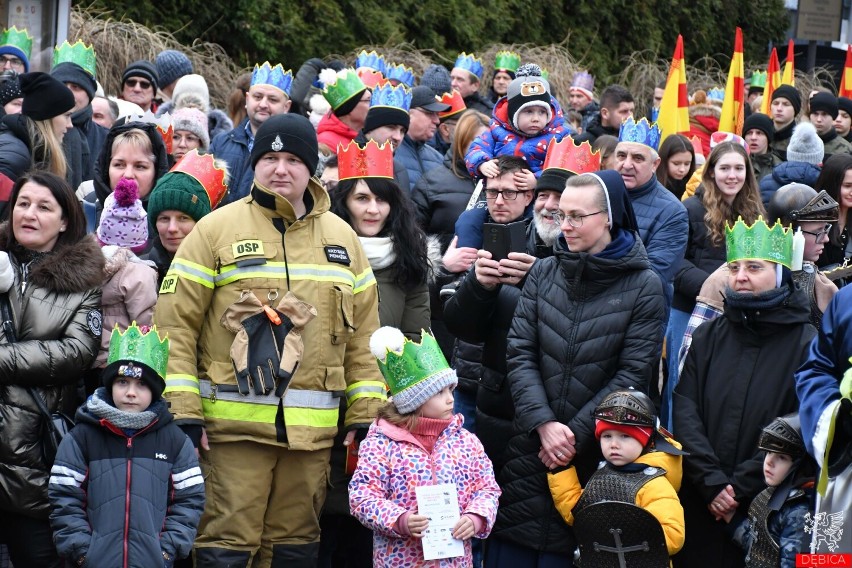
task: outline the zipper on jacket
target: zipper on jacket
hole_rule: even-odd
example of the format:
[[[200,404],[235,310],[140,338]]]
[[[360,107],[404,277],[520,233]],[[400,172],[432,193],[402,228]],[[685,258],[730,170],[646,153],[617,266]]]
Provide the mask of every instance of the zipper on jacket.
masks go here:
[[[125,503],[125,519],[123,539],[123,564],[124,568],[127,568],[128,564],[128,551],[129,533],[130,511],[131,474],[132,468],[132,447],[133,437],[127,437],[127,447],[129,456],[127,461],[126,480]]]

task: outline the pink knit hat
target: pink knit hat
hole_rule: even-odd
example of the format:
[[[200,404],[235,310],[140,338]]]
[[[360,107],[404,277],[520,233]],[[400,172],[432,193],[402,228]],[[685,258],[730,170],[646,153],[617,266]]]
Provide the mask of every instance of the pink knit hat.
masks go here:
[[[106,198],[97,235],[102,245],[111,245],[129,248],[134,252],[141,252],[145,249],[148,238],[148,230],[147,215],[138,196],[138,186],[135,180],[122,178],[118,183],[114,191]]]

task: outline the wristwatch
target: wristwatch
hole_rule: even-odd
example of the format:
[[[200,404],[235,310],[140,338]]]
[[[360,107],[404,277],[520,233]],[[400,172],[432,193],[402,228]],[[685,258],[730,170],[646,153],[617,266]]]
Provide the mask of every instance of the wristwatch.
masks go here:
[[[165,551],[162,551],[162,555],[164,560],[168,562],[172,561],[172,559],[173,559],[171,555]]]

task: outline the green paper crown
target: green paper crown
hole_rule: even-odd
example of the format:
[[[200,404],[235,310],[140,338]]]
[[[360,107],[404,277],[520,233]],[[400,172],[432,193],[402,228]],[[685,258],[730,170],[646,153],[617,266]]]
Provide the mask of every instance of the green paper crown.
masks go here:
[[[385,378],[392,395],[395,395],[421,382],[447,370],[449,366],[435,338],[430,333],[423,331],[421,337],[421,343],[416,343],[405,337],[401,354],[389,349],[384,350],[386,354],[384,358],[376,358],[379,368]]]
[[[749,84],[749,88],[760,88],[762,89],[766,87],[767,79],[767,72],[763,71],[756,71],[752,73]]]
[[[324,81],[323,95],[334,111],[337,109],[356,94],[363,91],[366,87],[354,70],[347,68],[336,73],[334,80]],[[321,73],[320,80],[322,80],[325,70]]]
[[[54,49],[53,67],[60,63],[67,62],[77,64],[87,72],[94,78],[96,77],[96,56],[92,45],[85,45],[81,39],[72,45],[66,39],[61,46]]]
[[[496,55],[495,64],[495,69],[499,70],[503,70],[515,73],[521,64],[521,59],[519,54],[509,51],[498,51]]]
[[[749,227],[740,216],[733,227],[726,223],[726,235],[727,261],[732,262],[749,259],[755,259],[764,260],[780,264],[790,268],[792,263],[793,233],[791,229],[787,229],[776,221],[771,230],[762,217],[758,217],[754,224]]]
[[[165,379],[169,354],[169,340],[167,336],[161,340],[157,331],[156,326],[152,326],[147,332],[143,332],[135,321],[123,333],[116,324],[110,339],[107,366],[117,361],[133,361],[146,365],[152,369],[161,377]]]
[[[10,46],[18,48],[24,54],[26,59],[30,58],[32,48],[33,38],[26,29],[18,29],[15,25],[0,34],[0,47]]]

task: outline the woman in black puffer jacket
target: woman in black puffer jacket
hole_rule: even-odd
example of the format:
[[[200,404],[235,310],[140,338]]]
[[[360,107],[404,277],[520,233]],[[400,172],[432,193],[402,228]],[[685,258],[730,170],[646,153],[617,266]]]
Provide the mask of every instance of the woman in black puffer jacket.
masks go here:
[[[8,294],[14,317],[17,341],[12,343],[4,336],[0,345],[0,542],[8,545],[14,566],[62,567],[55,551],[48,519],[49,509],[47,490],[50,466],[42,457],[42,416],[26,387],[35,388],[51,412],[59,408],[62,387],[76,383],[82,372],[92,364],[100,346],[101,324],[100,310],[104,257],[94,239],[87,235],[84,215],[72,190],[63,179],[53,174],[38,172],[23,176],[15,183],[10,200],[11,221],[0,226],[0,250],[7,252],[11,268]]]
[[[560,212],[572,216],[563,220],[555,257],[538,261],[527,276],[508,337],[508,378],[516,411],[513,436],[507,445],[507,462],[498,480],[503,490],[498,516],[491,538],[486,567],[570,565],[576,545],[573,533],[556,511],[547,484],[547,471],[570,463],[576,466],[584,483],[601,457],[595,442],[593,410],[603,397],[615,389],[633,387],[646,393],[659,352],[666,306],[661,281],[652,270],[636,229],[635,219],[621,176],[612,170],[572,177],[560,201]]]

